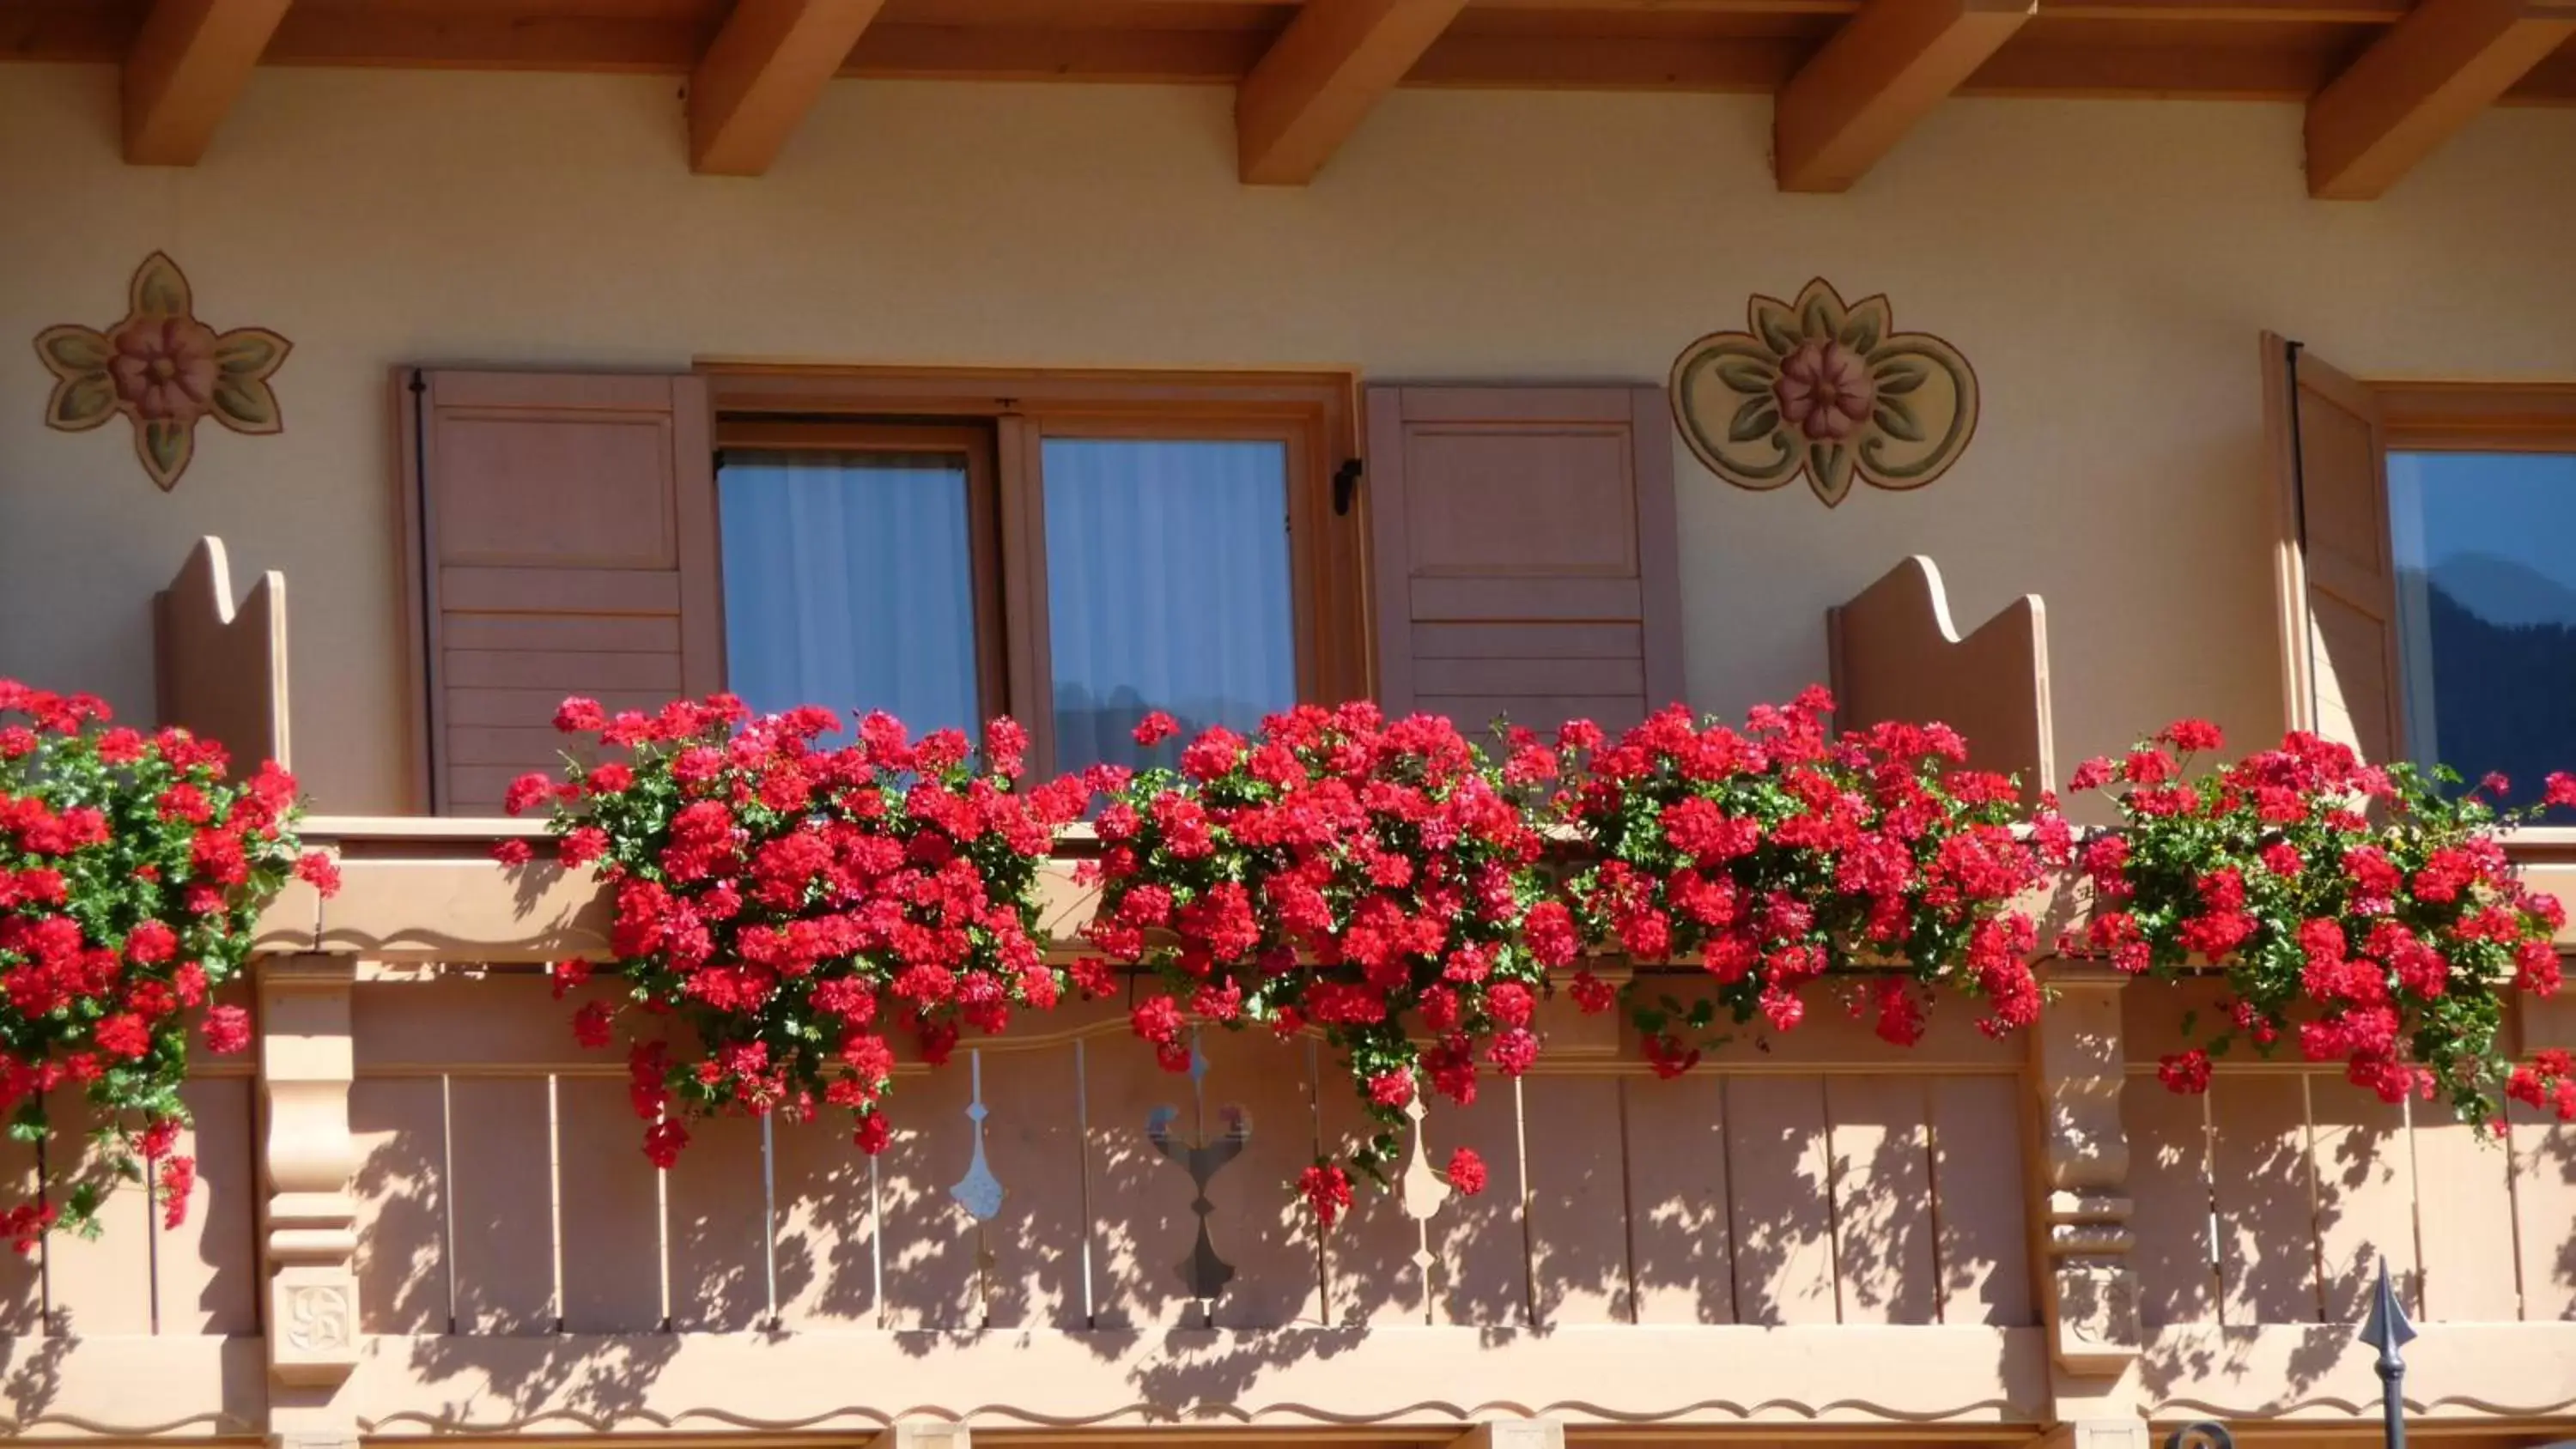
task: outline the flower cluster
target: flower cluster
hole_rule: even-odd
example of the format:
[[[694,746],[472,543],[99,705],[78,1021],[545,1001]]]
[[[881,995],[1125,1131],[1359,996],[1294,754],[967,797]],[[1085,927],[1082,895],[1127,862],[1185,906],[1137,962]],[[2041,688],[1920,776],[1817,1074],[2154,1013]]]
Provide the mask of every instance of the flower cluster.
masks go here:
[[[195,1161],[174,1151],[189,1114],[182,1099],[192,1018],[208,1050],[227,1054],[247,1047],[252,1027],[243,1007],[208,1003],[244,967],[256,917],[294,872],[327,892],[337,886],[336,866],[322,854],[300,855],[293,828],[299,810],[294,780],[271,762],[235,783],[222,747],[175,728],[149,734],[113,725],[108,709],[93,697],[56,695],[0,679],[0,997],[0,1107],[13,1137],[41,1142],[48,1137],[47,1096],[59,1089],[79,1089],[103,1123],[94,1152],[63,1175],[68,1186],[0,1214],[0,1230],[27,1252],[50,1226],[91,1227],[103,1196],[118,1180],[145,1182],[172,1227],[183,1219],[195,1175]]]
[[[1390,721],[1364,701],[1329,710],[1306,705],[1269,718],[1251,739],[1212,727],[1182,750],[1179,768],[1104,780],[1111,799],[1097,821],[1102,856],[1086,868],[1103,893],[1087,938],[1115,960],[1154,966],[1166,989],[1135,1008],[1133,1027],[1175,1072],[1189,1067],[1186,1014],[1237,1029],[1258,1023],[1286,1037],[1312,1024],[1342,1056],[1379,1131],[1351,1157],[1374,1176],[1390,1161],[1408,1107],[1423,1090],[1472,1103],[1482,1070],[1521,1075],[1540,1051],[1533,1019],[1551,967],[1572,964],[1575,943],[1562,906],[1541,902],[1541,837],[1519,791],[1554,775],[1554,756],[1525,740],[1508,769],[1498,769],[1446,719],[1425,715]],[[1303,1188],[1326,1223],[1348,1199],[1349,1182],[1336,1162],[1318,1163]],[[1150,714],[1136,736],[1150,746],[1174,731],[1169,718]],[[1461,1192],[1482,1184],[1481,1163],[1451,1177]]]
[[[2124,828],[2092,837],[2080,854],[2096,903],[2082,939],[2069,944],[2132,972],[2176,973],[2196,958],[2225,972],[2226,1017],[2204,1043],[2163,1059],[2159,1075],[2174,1091],[2206,1091],[2212,1058],[2241,1038],[2266,1053],[2289,1041],[2305,1061],[2342,1063],[2350,1080],[2392,1103],[2440,1093],[2466,1121],[2491,1126],[2509,1095],[2576,1120],[2576,1081],[2564,1052],[2515,1066],[2498,1038],[2510,994],[2552,995],[2561,983],[2553,936],[2565,920],[2557,900],[2526,888],[2510,870],[2498,833],[2529,813],[2500,811],[2485,799],[2503,785],[2461,793],[2451,771],[2362,764],[2349,748],[2303,732],[2227,768],[2191,776],[2190,757],[2222,748],[2216,726],[2186,719],[2124,755],[2085,762],[2071,784],[2108,792],[2118,804]],[[2552,776],[2547,804],[2576,804],[2576,778]]]
[[[592,700],[566,700],[557,729],[596,740],[607,763],[569,763],[562,784],[538,773],[515,781],[505,802],[513,814],[544,805],[562,864],[595,868],[615,895],[611,950],[624,990],[579,1009],[573,1028],[584,1045],[604,1048],[627,1025],[632,1106],[649,1124],[644,1151],[665,1168],[688,1141],[685,1120],[729,1111],[807,1119],[826,1104],[856,1113],[855,1143],[872,1154],[889,1141],[882,1104],[896,1065],[890,1034],[909,1033],[929,1063],[944,1062],[964,1028],[999,1033],[1017,1008],[1048,1009],[1068,985],[1035,940],[1037,877],[1057,829],[1083,812],[1089,790],[1074,780],[1018,790],[1027,737],[1007,718],[990,724],[980,768],[963,734],[940,730],[915,741],[886,714],[868,715],[845,746],[817,744],[841,724],[833,712],[811,707],[753,721],[739,701],[723,695],[610,718]],[[553,968],[558,997],[584,984],[590,967],[575,960]],[[499,850],[504,864],[526,864],[528,844],[512,839]]]
[[[2030,840],[2014,831],[2021,804],[2012,779],[1964,769],[1965,743],[1944,725],[1883,724],[1838,738],[1829,731],[1830,696],[1811,688],[1786,708],[1756,707],[1743,729],[1697,722],[1680,706],[1657,714],[1613,743],[1580,721],[1561,731],[1569,785],[1557,799],[1595,860],[1569,883],[1585,935],[1644,962],[1698,961],[1718,984],[1717,994],[1686,1009],[1668,999],[1635,1007],[1651,1064],[1666,1076],[1688,1069],[1700,1052],[1691,1037],[1712,1027],[1722,1004],[1739,1024],[1761,1017],[1773,1031],[1793,1028],[1806,1014],[1805,988],[1835,970],[1903,964],[1904,973],[1880,975],[1871,991],[1878,1035],[1904,1045],[1920,1038],[1927,995],[1946,986],[1983,999],[1989,1033],[2029,1025],[2041,1003],[2028,963],[2036,926],[2012,901],[2038,883],[2044,856],[2065,846],[2064,826],[2053,819]]]

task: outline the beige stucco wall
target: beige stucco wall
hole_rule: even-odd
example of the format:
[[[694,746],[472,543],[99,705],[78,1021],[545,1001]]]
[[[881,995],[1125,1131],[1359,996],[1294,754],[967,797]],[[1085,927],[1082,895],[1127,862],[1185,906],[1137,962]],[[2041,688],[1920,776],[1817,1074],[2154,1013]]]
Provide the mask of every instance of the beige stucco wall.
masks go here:
[[[1803,489],[1741,493],[1682,460],[1680,505],[1692,697],[1730,712],[1823,674],[1822,612],[1910,551],[1938,559],[1965,620],[2034,589],[2050,606],[2061,758],[2105,748],[2180,711],[2208,712],[2249,734],[2276,724],[2255,332],[2273,326],[2365,374],[2575,377],[2576,112],[2495,111],[2376,204],[2323,204],[2305,198],[2296,108],[2216,104],[1953,102],[1846,197],[1781,196],[1767,174],[1768,104],[1760,98],[1406,93],[1389,102],[1310,190],[1249,190],[1235,183],[1228,95],[1223,90],[838,84],[766,179],[695,178],[684,168],[674,79],[263,71],[198,169],[128,169],[117,160],[112,72],[0,66],[0,673],[149,701],[147,599],[201,532],[224,534],[239,568],[283,568],[292,583],[298,764],[325,807],[383,808],[400,798],[400,701],[386,369],[397,362],[682,365],[702,354],[899,363],[1360,366],[1371,378],[1659,378],[1692,336],[1741,324],[1745,297],[1828,275],[1850,296],[1889,291],[1900,324],[1953,339],[1981,373],[1985,421],[1963,463],[1922,493],[1860,491],[1831,513]],[[25,341],[47,323],[112,320],[134,263],[157,246],[187,269],[209,322],[274,326],[297,345],[277,383],[288,431],[259,440],[201,427],[197,462],[166,497],[135,466],[124,427],[64,436],[40,425],[48,380]]]

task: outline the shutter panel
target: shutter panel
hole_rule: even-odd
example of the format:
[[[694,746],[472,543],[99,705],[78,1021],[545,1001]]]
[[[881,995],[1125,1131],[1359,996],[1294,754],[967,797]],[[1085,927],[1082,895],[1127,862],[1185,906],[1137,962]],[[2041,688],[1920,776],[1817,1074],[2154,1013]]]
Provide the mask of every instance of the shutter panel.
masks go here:
[[[654,709],[669,699],[723,688],[722,625],[709,409],[704,381],[694,377],[427,371],[398,378],[409,425],[405,451],[405,524],[424,743],[420,774],[431,809],[444,814],[497,814],[508,781],[526,771],[557,768],[564,742],[550,723],[567,695],[595,696],[610,708]]]
[[[2291,726],[2346,743],[2374,763],[2401,758],[2404,748],[2394,561],[2387,510],[2384,432],[2375,398],[2367,388],[2276,335],[2264,334],[2267,436],[2278,490],[2276,575],[2286,712]]]
[[[1436,712],[1475,732],[1501,718],[1548,733],[1568,718],[1588,717],[1614,732],[1683,697],[1670,413],[1660,386],[1381,388],[1369,390],[1369,482],[1379,697],[1390,713]]]

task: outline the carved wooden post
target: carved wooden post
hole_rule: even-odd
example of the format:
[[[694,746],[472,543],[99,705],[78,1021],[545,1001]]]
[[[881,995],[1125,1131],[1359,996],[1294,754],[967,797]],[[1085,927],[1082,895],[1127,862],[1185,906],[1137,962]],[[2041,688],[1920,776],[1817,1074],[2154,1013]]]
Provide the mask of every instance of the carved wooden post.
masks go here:
[[[312,955],[264,957],[254,965],[260,1024],[260,1086],[266,1126],[261,1151],[265,1197],[262,1254],[266,1285],[264,1310],[272,1405],[270,1441],[282,1449],[316,1449],[355,1442],[355,1426],[330,1410],[331,1392],[355,1370],[359,1349],[357,1295],[354,1273],[356,1152],[348,1113],[353,1072],[352,1005],[355,958]]]
[[[2033,1030],[2032,1077],[2036,1091],[2038,1221],[2044,1255],[2043,1308],[2050,1336],[2052,1386],[2059,1426],[2048,1438],[2065,1449],[2146,1449],[2147,1432],[2135,1370],[2141,1347],[2137,1283],[2128,1259],[2134,1240],[2129,1224],[2133,1204],[2127,1195],[2128,1147],[2121,1109],[2126,1070],[2121,997],[2128,978],[2107,966],[2054,961],[2042,968],[2055,999]]]

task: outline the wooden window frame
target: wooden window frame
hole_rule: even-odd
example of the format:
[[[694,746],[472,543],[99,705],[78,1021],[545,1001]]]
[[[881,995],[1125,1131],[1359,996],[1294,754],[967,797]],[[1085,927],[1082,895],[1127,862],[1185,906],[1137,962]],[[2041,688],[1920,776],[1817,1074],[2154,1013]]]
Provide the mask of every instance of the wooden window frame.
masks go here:
[[[2366,385],[2378,404],[2387,447],[2392,451],[2517,452],[2576,452],[2576,383],[2494,383],[2403,381],[2368,381]]]
[[[1046,574],[1043,447],[1048,437],[1273,440],[1287,447],[1291,598],[1299,699],[1329,702],[1371,694],[1364,512],[1333,510],[1334,479],[1347,460],[1357,458],[1357,377],[1340,372],[1170,372],[842,367],[706,360],[696,370],[708,380],[718,446],[762,447],[761,438],[990,430],[997,593],[978,580],[978,629],[984,633],[985,602],[996,598],[1000,687],[986,692],[986,713],[1009,712],[1030,730],[1033,769],[1050,773],[1057,769]]]

